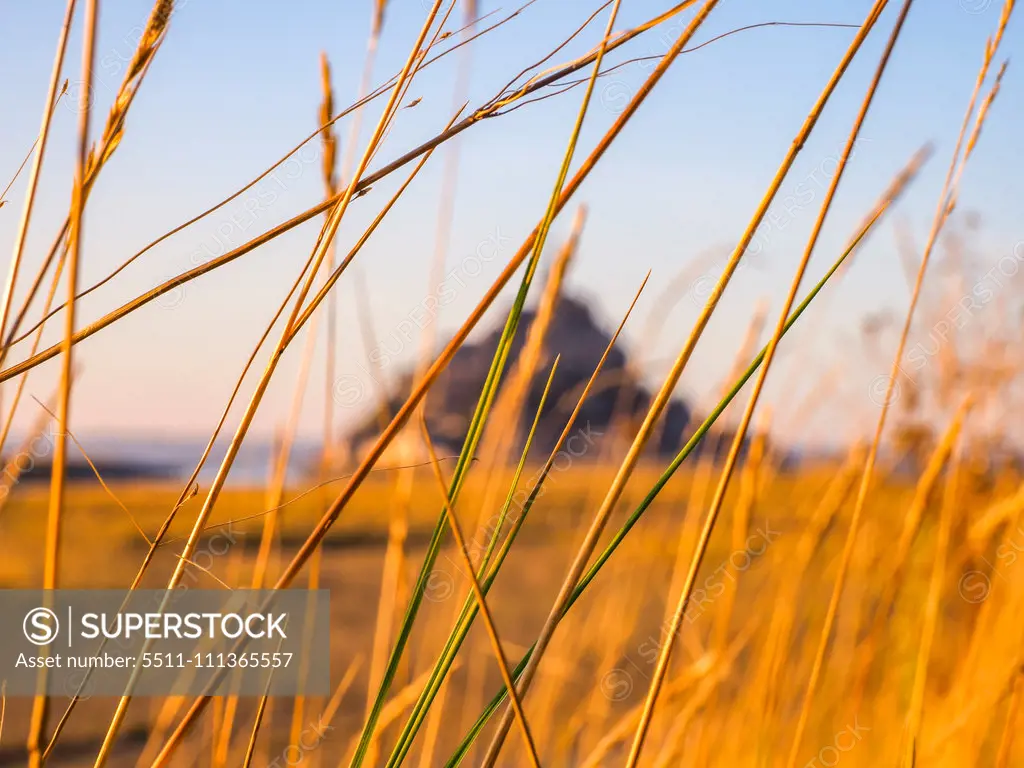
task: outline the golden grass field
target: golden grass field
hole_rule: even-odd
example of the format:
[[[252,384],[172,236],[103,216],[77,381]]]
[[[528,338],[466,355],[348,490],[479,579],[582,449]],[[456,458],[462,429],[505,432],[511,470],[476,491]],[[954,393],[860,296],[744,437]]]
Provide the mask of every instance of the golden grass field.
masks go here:
[[[844,476],[838,466],[776,475],[769,458],[731,493],[697,582],[705,587],[680,632],[678,653],[666,685],[666,712],[649,738],[660,762],[674,766],[684,753],[736,764],[786,748],[838,564],[852,505],[848,478],[843,499],[830,511],[827,489]],[[538,747],[554,765],[612,764],[632,731],[664,632],[666,601],[674,573],[692,554],[696,521],[687,514],[690,497],[707,494],[708,463],[697,473],[680,471],[566,621],[538,683],[531,710]],[[891,617],[870,635],[871,608],[884,591],[896,547],[879,544],[898,541],[916,489],[912,482],[880,482],[848,577],[850,584],[801,755],[804,764],[823,749],[826,762],[837,748],[850,764],[871,765],[886,761],[901,742],[933,570],[941,493],[934,494],[908,555]],[[961,490],[965,505],[980,512],[960,518],[945,573],[923,710],[921,760],[989,764],[1012,730],[1019,651],[1013,615],[1021,595],[1009,553],[1023,535],[1003,521],[999,535],[971,546],[970,525],[984,524],[991,504],[1017,494],[1019,478],[1007,476],[992,489]],[[394,503],[394,472],[382,472],[364,484],[324,546],[323,585],[336,590],[332,675],[350,680],[323,741],[303,757],[303,765],[335,764],[350,750],[363,718],[387,531],[385,511]],[[537,506],[489,598],[511,658],[524,651],[535,636],[583,529],[588,489],[609,482],[613,468],[588,467],[553,478],[550,491]],[[77,587],[114,588],[129,582],[147,547],[121,507],[101,488],[69,487],[63,579]],[[455,611],[470,589],[455,555],[447,546],[439,559],[407,664],[397,678],[393,720],[380,733],[380,749],[388,749],[411,704],[409,690],[430,668]],[[452,675],[434,750],[443,755],[454,749],[474,714],[501,683],[485,633],[474,630]],[[0,523],[3,587],[31,586],[43,576],[35,552],[43,541],[47,494],[42,490],[13,496]],[[221,579],[236,583],[255,557],[262,524],[260,518],[211,530],[195,561]],[[412,583],[436,514],[438,491],[426,468],[419,468],[410,509],[403,582]],[[59,765],[89,765],[115,700],[97,699],[84,703],[82,716],[69,727]],[[150,536],[178,497],[176,486],[110,488]],[[280,523],[280,557],[287,558],[318,515],[315,492],[284,508]],[[125,727],[130,736],[111,765],[135,765],[164,701],[142,704]],[[287,747],[293,700],[280,699],[260,741],[262,765]],[[264,490],[227,490],[212,525],[253,514],[264,505]],[[215,719],[191,736],[184,752],[202,765],[213,759]],[[175,563],[173,540],[188,532],[186,520],[170,528],[168,549],[151,567],[152,586],[164,583]],[[863,700],[849,699],[860,653],[868,642],[881,665],[865,673]],[[654,467],[640,467],[624,493],[626,506],[652,484]],[[7,733],[27,726],[29,701],[8,704]],[[780,668],[771,672],[769,649],[778,632],[788,652]],[[223,588],[213,577],[194,569],[187,580],[198,588]],[[479,480],[462,491],[468,506],[486,490]],[[306,704],[311,724],[329,702],[313,701]],[[114,554],[99,565],[91,553],[96,546]],[[251,718],[255,704],[247,699],[238,716]],[[522,760],[521,745],[512,741],[509,759]],[[807,532],[820,529],[810,548]]]
[[[665,590],[684,543],[679,540],[692,478],[681,472],[598,582],[572,622],[578,629],[552,650],[552,667],[538,693],[552,711],[538,722],[549,720],[556,711],[591,712],[572,727],[591,732],[589,738],[552,729],[545,750],[561,764],[575,764],[589,742],[632,715],[651,663],[652,638],[660,639]],[[495,612],[509,648],[524,650],[535,634],[580,530],[587,485],[611,473],[588,467],[581,474],[558,477],[523,534],[508,568],[517,575],[512,583],[498,582],[493,593]],[[388,530],[380,511],[389,507],[394,482],[381,476],[364,486],[326,544],[323,584],[340,588],[333,606],[339,630],[332,667],[338,676],[355,660],[370,658],[374,641],[375,601],[365,599],[380,592],[382,556]],[[732,558],[727,536],[716,541],[708,562],[729,564],[714,579],[716,584],[737,586],[730,624],[730,636],[749,632],[750,622],[770,620],[780,586],[768,580],[775,566],[792,559],[807,514],[832,473],[825,471],[769,481],[750,516],[750,529],[765,541],[751,542],[751,556]],[[75,587],[115,588],[129,581],[147,547],[120,507],[99,489],[73,487],[68,495],[67,540],[84,544],[69,547],[64,576]],[[8,506],[3,527],[2,576],[4,587],[29,586],[41,579],[39,560],[31,555],[43,540],[46,496],[42,491],[17,497]],[[423,620],[427,628],[417,640],[415,661],[403,674],[406,682],[427,671],[440,632],[448,625],[454,605],[469,591],[460,567],[450,552],[442,556]],[[477,665],[476,691],[467,690],[469,670],[456,670],[447,700],[464,713],[469,698],[478,700],[501,682],[492,667],[486,636],[474,632],[466,651],[467,663]],[[412,581],[436,512],[437,490],[424,469],[420,469],[409,518],[407,580]],[[175,487],[131,487],[115,492],[146,532],[155,530],[178,495]],[[232,544],[224,554],[196,561],[225,579],[252,561],[262,524],[255,520],[231,527]],[[338,713],[330,739],[322,745],[325,758],[345,749],[357,726],[369,675],[362,663]],[[688,667],[706,660],[703,633],[725,620],[729,600],[723,593],[696,614],[678,667],[683,682]],[[820,619],[821,576],[834,566],[838,536],[828,535],[812,563],[802,593],[807,607],[799,612],[800,623]],[[280,529],[282,551],[288,553],[314,521],[318,507],[312,494],[285,509]],[[220,508],[226,520],[249,515],[263,503],[263,491],[228,490]],[[170,552],[151,567],[153,585],[163,584],[175,562]],[[911,488],[885,488],[885,506],[896,510],[908,499]],[[119,554],[99,569],[87,543],[94,543]],[[927,555],[908,577],[919,596],[927,575]],[[98,738],[101,734],[85,720],[68,742]],[[197,571],[190,578],[197,587],[219,588],[213,578]],[[15,728],[28,709],[10,707],[7,728]],[[630,492],[641,492],[649,470],[636,473]],[[460,736],[457,717],[444,728],[449,742]],[[766,511],[783,507],[795,500],[794,508],[778,518]],[[484,490],[471,484],[465,491],[467,502]],[[188,525],[172,527],[169,538],[184,535]],[[220,552],[230,539],[213,540],[212,549]],[[109,711],[113,701],[93,702]],[[755,668],[755,658],[742,664]]]
[[[83,42],[75,183],[67,220],[39,264],[24,249],[53,108],[67,94],[66,30],[61,33],[39,139],[25,171],[27,190],[0,315],[4,488],[0,504],[0,588],[325,588],[331,591],[331,697],[55,697],[0,697],[0,765],[121,766],[609,766],[806,768],[810,766],[1024,766],[1021,702],[1024,691],[1024,581],[1016,557],[1024,548],[1024,475],[1005,453],[1005,430],[984,427],[1015,418],[1009,394],[1020,370],[1015,321],[983,328],[989,345],[971,356],[952,338],[925,377],[909,381],[903,367],[913,324],[943,319],[946,298],[927,278],[942,266],[962,176],[997,106],[1006,65],[1001,43],[1016,3],[1003,0],[950,158],[925,145],[899,166],[878,171],[878,197],[821,281],[804,276],[841,178],[904,27],[930,8],[924,2],[875,0],[803,122],[678,353],[638,413],[617,404],[600,454],[567,459],[563,450],[624,325],[635,322],[632,305],[570,411],[550,456],[532,446],[560,358],[547,337],[585,218],[581,210],[565,243],[549,243],[550,228],[678,56],[694,41],[720,0],[686,0],[639,26],[619,31],[620,0],[605,2],[579,31],[593,41],[589,54],[562,64],[559,46],[484,105],[461,108],[437,137],[405,153],[379,152],[394,123],[419,101],[415,78],[439,56],[469,49],[493,29],[516,20],[514,8],[481,16],[471,0],[422,2],[423,25],[400,71],[374,90],[373,68],[388,2],[375,0],[359,99],[340,111],[324,55],[319,125],[307,139],[322,146],[324,202],[83,325],[74,308],[89,288],[79,283],[82,219],[95,180],[131,130],[130,108],[173,25],[174,0],[156,0],[108,115],[95,114],[90,98],[100,0],[68,0],[67,22],[80,13]],[[317,332],[338,335],[335,285],[358,275],[360,251],[439,146],[570,78],[579,106],[549,198],[537,201],[538,222],[462,324],[444,340],[426,329],[413,377],[394,408],[381,410],[379,430],[342,463],[335,399],[326,395],[323,461],[301,482],[288,472],[304,392],[337,393],[335,347],[328,346],[325,382],[309,382]],[[68,458],[80,450],[70,417],[77,343],[310,219],[323,222],[306,262],[249,359],[213,433],[228,446],[214,479],[168,484],[66,480]],[[826,460],[786,467],[761,395],[781,339],[829,282],[839,280],[926,162],[949,164],[930,231],[920,243],[900,241],[911,291],[894,348],[884,353],[867,439]],[[691,438],[673,459],[650,451],[695,348],[794,162],[868,36],[888,36],[778,317],[755,311],[743,349],[715,349],[733,368],[708,410],[686,428]],[[517,290],[496,322],[502,330],[458,456],[436,455],[426,397],[474,329],[490,321],[507,286]],[[674,38],[596,144],[579,138],[607,55],[671,21]],[[267,483],[241,488],[226,480],[283,355],[303,346],[293,410],[282,415]],[[52,402],[33,429],[57,425],[49,486],[17,482],[25,452],[11,437],[29,371],[50,360],[62,371]],[[351,202],[364,196],[379,214],[344,253],[334,244]],[[415,446],[416,462],[388,468],[395,446]],[[389,200],[370,187],[391,174],[404,181]],[[45,325],[64,328],[57,345],[40,346]],[[539,406],[528,408],[534,382],[544,383]],[[442,204],[439,230],[452,223]],[[818,399],[840,396],[823,385]]]

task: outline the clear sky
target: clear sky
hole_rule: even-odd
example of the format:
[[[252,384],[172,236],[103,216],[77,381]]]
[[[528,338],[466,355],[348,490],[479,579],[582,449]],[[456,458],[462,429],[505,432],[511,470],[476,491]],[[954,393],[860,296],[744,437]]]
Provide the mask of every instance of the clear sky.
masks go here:
[[[712,252],[719,270],[814,101],[855,33],[852,28],[768,27],[737,33],[679,59],[576,198],[590,210],[570,286],[591,298],[602,321],[613,327],[649,268],[653,278],[626,340],[636,351],[647,316],[665,287]],[[239,188],[315,128],[320,95],[318,55],[326,50],[334,69],[336,105],[348,105],[356,95],[370,17],[369,0],[242,3],[190,0],[178,4],[169,33],[130,112],[123,142],[103,173],[88,205],[81,285],[90,285],[151,240]],[[82,432],[203,435],[212,428],[246,357],[311,249],[318,227],[310,223],[117,324],[77,347],[81,368],[71,425]],[[898,209],[923,241],[984,49],[1001,11],[997,0],[917,0],[909,18],[810,270],[819,275],[896,172],[925,140],[934,140],[937,154]],[[460,173],[448,270],[456,269],[483,244],[497,240],[501,248],[438,314],[442,337],[461,321],[542,213],[583,91],[577,89],[473,127],[460,138]],[[264,203],[254,215],[241,199],[159,246],[80,306],[80,325],[195,263],[196,254],[235,246],[319,201],[322,191],[318,147],[259,187]],[[825,371],[853,355],[859,320],[866,312],[906,306],[909,291],[895,248],[893,218],[877,231],[850,274],[809,321],[802,355],[786,354],[769,395],[789,414]],[[394,348],[394,334],[427,292],[444,158],[439,151],[361,254],[376,338]],[[705,405],[730,364],[756,301],[763,296],[777,312],[820,201],[818,186],[813,202],[777,216],[762,228],[763,251],[735,280],[683,380],[681,391]],[[64,3],[3,0],[0,4],[0,186],[6,185],[37,134]],[[1017,136],[1024,115],[1022,79],[1013,62],[963,186],[961,207],[982,212],[974,247],[993,263],[1024,239],[1021,220],[1024,186]],[[600,4],[595,0],[539,0],[515,19],[471,46],[471,105],[479,104],[560,42]],[[901,4],[894,1],[851,68],[782,189],[781,200],[828,178]],[[56,112],[19,298],[67,211],[77,117],[70,97]],[[758,21],[862,23],[869,0],[722,0],[694,42]],[[374,163],[380,165],[435,134],[450,117],[458,55],[453,55],[421,74],[409,93],[422,102],[402,113]],[[94,137],[98,133],[151,4],[146,0],[101,1]],[[825,409],[812,429],[818,440],[867,424],[876,413],[866,394],[881,365],[844,368],[845,404]],[[423,19],[424,0],[389,2],[374,83],[398,71]],[[584,156],[649,70],[634,63],[601,81],[577,155]],[[685,280],[677,303],[649,352],[652,382],[677,352],[700,308]],[[371,387],[354,309],[355,285],[350,274],[339,286],[341,371]],[[301,344],[296,343],[277,377],[255,428],[270,433],[288,410]],[[343,224],[339,242],[350,244],[394,188],[398,175],[358,202]],[[681,27],[675,21],[620,50],[611,60],[662,53]],[[0,215],[4,275],[28,173],[12,189]],[[302,421],[304,434],[319,435],[324,389],[320,352]],[[618,29],[630,27],[671,6],[668,0],[623,0]],[[606,22],[606,10],[553,63],[566,61],[595,45]],[[45,400],[60,366],[54,360],[32,374],[27,391]],[[67,55],[66,76],[79,80],[80,18]],[[1020,18],[1006,32],[1001,59],[1021,48]],[[571,210],[556,221],[552,247],[567,233]],[[379,115],[382,99],[365,115],[363,142]],[[488,316],[488,328],[500,320],[501,305]],[[417,345],[411,343],[400,358],[410,361]],[[45,336],[59,339],[59,322]],[[499,6],[483,0],[481,14]]]

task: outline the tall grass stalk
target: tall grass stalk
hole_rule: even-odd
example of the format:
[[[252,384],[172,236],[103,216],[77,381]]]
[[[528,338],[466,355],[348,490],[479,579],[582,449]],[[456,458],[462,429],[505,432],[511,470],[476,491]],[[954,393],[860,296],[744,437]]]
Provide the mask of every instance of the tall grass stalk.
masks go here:
[[[847,573],[867,496],[871,486],[873,471],[907,340],[923,282],[933,249],[956,201],[958,183],[964,167],[974,147],[991,100],[987,100],[978,114],[971,135],[967,134],[976,101],[1000,42],[1014,4],[1014,0],[1006,0],[995,36],[987,43],[984,59],[964,119],[942,189],[930,232],[924,248],[910,301],[887,381],[886,391],[862,476],[836,579],[819,639],[816,653],[786,764],[788,768],[794,768],[820,674]],[[961,159],[960,154],[966,138],[966,149]]]
[[[35,200],[39,177],[48,141],[52,116],[58,97],[57,90],[63,65],[71,23],[74,13],[76,0],[68,0],[63,23],[60,32],[44,109],[41,127],[35,145],[37,147],[30,170],[24,205],[15,238],[14,248],[0,308],[0,340],[4,339],[4,333],[7,323]],[[0,364],[1,366],[7,349],[5,344],[0,350]]]
[[[536,474],[533,486],[499,549],[499,537],[507,522],[516,489],[546,401],[546,392],[542,396],[505,501],[493,525],[490,539],[477,570],[477,579],[486,577],[482,583],[484,595],[493,583],[529,513],[540,494],[553,466],[561,446],[568,438],[578,416],[635,306],[646,284],[646,278],[615,332],[609,341],[598,363],[583,389],[560,435],[541,470]],[[423,689],[387,763],[388,768],[397,768],[403,761],[427,712],[431,708],[441,684],[454,662],[457,654],[469,631],[476,612],[475,603],[467,596],[456,622],[431,670],[428,686]]]
[[[958,500],[960,467],[958,443],[953,449],[942,502],[933,565],[926,600],[918,651],[915,663],[911,697],[904,724],[905,756],[904,765],[914,765],[914,745],[918,744],[931,651],[935,636],[954,514]],[[963,406],[965,412],[970,406],[969,395]]]
[[[513,442],[520,438],[521,427],[519,419],[530,387],[542,361],[547,337],[562,290],[564,280],[569,264],[576,252],[585,218],[586,209],[581,206],[575,214],[569,236],[554,259],[523,346],[509,375],[509,384],[497,395],[490,427],[481,450],[481,470],[486,480],[476,521],[473,530],[480,532],[484,529],[487,518],[498,503],[498,498],[504,478],[502,470],[511,457]],[[462,698],[463,719],[470,723],[484,701],[484,677],[486,656],[481,655],[470,658],[468,678]],[[434,707],[428,731],[434,723],[440,724],[442,713],[441,707]]]
[[[432,691],[432,702],[443,703],[447,690],[447,681],[443,680],[443,673],[439,674],[439,669],[446,658],[454,662],[455,658],[450,652],[453,646],[452,635],[449,635],[435,664],[426,677],[420,693],[413,705],[407,724],[403,730],[388,762],[395,760],[394,756],[404,744],[411,747],[411,740],[403,741],[410,732],[409,725],[426,713],[427,709],[424,705],[424,699],[427,692]],[[519,481],[533,442],[538,424],[547,400],[551,378],[543,393],[530,430],[526,438],[519,463],[511,482],[508,498],[484,557],[485,564],[489,558],[497,541],[498,534],[503,526],[513,492]],[[478,604],[471,593],[465,595],[461,610],[454,618],[457,627],[472,610],[476,610]],[[428,725],[423,752],[423,756],[433,753],[436,744],[432,743],[436,735],[431,730],[434,719]],[[481,565],[476,575],[477,581],[486,575],[486,565]],[[482,590],[485,595],[494,578],[485,581]]]
[[[170,18],[174,11],[174,0],[156,0],[128,65],[107,118],[98,147],[90,147],[82,180],[84,195],[87,198],[100,172],[122,141],[128,112],[155,57],[166,36]],[[8,348],[17,340],[17,333],[54,259],[60,253],[53,281],[58,281],[67,252],[61,248],[69,234],[73,211],[64,221],[33,281],[4,341],[0,354],[1,366]],[[51,314],[66,308],[64,304]]]
[[[560,620],[567,601],[595,548],[599,537],[652,431],[680,377],[723,292],[801,148],[863,39],[863,32],[849,48],[842,62],[810,113],[749,224],[699,317],[691,334],[654,400],[601,506],[595,514],[592,525],[574,560],[537,642],[537,653],[532,656],[521,683],[524,690],[528,687],[546,647]],[[509,719],[507,711],[493,740],[489,756],[484,762],[489,767],[493,765],[508,727]],[[690,37],[684,32],[659,64],[656,72],[672,63]],[[698,16],[697,21],[712,9],[714,4],[709,2]]]
[[[675,637],[688,604],[699,569],[703,560],[751,421],[791,310],[849,159],[913,0],[906,0],[853,126],[826,194],[778,320],[745,410],[737,429],[697,545],[666,640],[661,649],[655,671],[626,765],[631,768],[637,765],[660,688],[666,675]],[[840,77],[873,28],[875,23],[887,4],[887,0],[877,0],[848,51],[837,73]]]
[[[413,392],[350,479],[346,487],[331,506],[278,580],[277,589],[287,586],[307,561],[380,455],[421,400],[432,379],[447,363],[515,270],[525,260],[532,242],[532,235],[488,291],[484,298],[432,366],[426,377],[414,387]],[[559,207],[564,205],[620,132],[622,128],[635,112],[657,80],[649,78],[641,87],[634,98],[567,185],[559,200]],[[208,701],[207,697],[200,697],[195,702],[171,738],[176,743],[203,710]],[[171,743],[163,753],[165,758],[174,749]],[[395,163],[405,162],[401,159]]]
[[[587,89],[569,140],[547,209],[534,237],[531,252],[520,287],[508,316],[464,444],[453,478],[449,500],[453,504],[464,479],[469,457],[473,455],[492,407],[528,292],[552,223],[560,208],[559,203],[574,155],[577,142],[589,105],[594,86],[619,8],[620,0],[615,0]],[[443,527],[443,517],[436,527],[404,620],[374,708],[378,709],[393,676],[415,618],[425,585],[425,580],[436,558]],[[367,750],[363,745],[372,735],[374,727],[372,715],[368,718],[360,744],[352,761],[351,768],[360,766]]]
[[[129,592],[138,589],[160,546],[166,543],[165,538],[177,514],[186,502],[198,493],[199,488],[196,481],[218,438],[247,374],[260,350],[287,307],[288,302],[300,286],[305,271],[299,275],[288,294],[271,320],[247,361],[230,395],[219,420],[198,462],[175,503],[154,537],[130,587]],[[351,260],[381,223],[392,207],[406,190],[430,157],[429,153],[419,161],[410,174],[350,251],[347,258]],[[80,699],[78,693],[72,698],[47,748],[47,754],[52,749],[58,736]],[[323,291],[329,290],[339,275],[347,260],[335,272]],[[79,692],[84,689],[92,673],[89,669],[79,687]],[[277,510],[267,510],[268,515]]]
[[[167,280],[77,331],[72,343],[78,343],[165,294],[183,285],[235,260],[284,233],[332,209],[347,192],[347,188],[336,197],[318,204],[224,254]],[[596,59],[596,53],[591,53],[564,66],[551,74],[532,81],[514,94],[487,104],[464,119],[447,127],[444,131],[375,171],[362,177],[355,186],[355,197],[362,195],[374,184],[409,163],[422,157],[468,128],[497,116],[499,107],[519,100],[585,67]],[[662,14],[608,42],[608,50],[619,47],[642,33],[672,18],[698,1],[687,0]],[[58,355],[60,351],[59,345],[54,345],[0,372],[0,384]],[[635,108],[627,106],[609,133],[570,183],[573,193],[577,182],[589,173],[588,165],[597,161]],[[646,86],[641,86],[632,103],[638,104],[646,98]],[[320,133],[319,129],[292,151],[288,157]],[[153,247],[161,240],[180,230],[179,228],[147,246],[145,250]],[[228,199],[207,212],[227,203]],[[432,60],[427,58],[420,68]],[[286,156],[277,165],[286,161]]]
[[[560,207],[558,205],[593,89],[593,83],[599,71],[603,53],[603,47],[595,61],[593,74],[577,118],[546,213],[534,236],[530,255],[520,287],[510,311],[475,411],[451,483],[450,504],[457,498],[469,466],[469,460],[474,453],[491,409],[532,280],[551,224]],[[392,653],[390,657],[379,689],[350,766],[354,768],[362,764],[375,728],[375,713],[379,712],[400,660],[416,617],[428,576],[436,559],[444,526],[443,514],[435,528]],[[617,12],[620,0],[616,0],[610,18],[605,40],[609,37]]]
[[[812,513],[797,543],[793,558],[787,565],[787,579],[778,589],[760,663],[751,686],[751,709],[759,721],[756,760],[758,766],[768,766],[775,747],[778,726],[774,721],[778,713],[783,687],[780,683],[780,677],[787,661],[797,615],[796,610],[809,566],[816,551],[820,551],[829,530],[854,489],[865,454],[864,447],[856,446],[850,452],[842,466],[829,483]]]
[[[664,471],[636,509],[632,512],[580,580],[566,605],[565,612],[575,603],[682,464],[690,455],[760,365],[766,352],[764,347],[746,370],[702,423]],[[919,150],[891,184],[873,210],[865,219],[840,256],[791,315],[785,329],[790,329],[845,261],[861,243],[918,172],[932,150],[927,146]],[[458,765],[491,716],[501,703],[503,698],[500,693],[490,703],[464,738],[449,761],[448,766]],[[517,666],[516,674],[521,675],[533,651],[532,647]]]
[[[864,695],[872,663],[877,657],[878,644],[888,622],[897,593],[903,581],[912,545],[919,531],[925,512],[934,490],[961,435],[968,409],[966,400],[957,411],[935,449],[917,483],[913,497],[907,511],[887,575],[882,581],[882,591],[874,611],[874,620],[859,648],[855,660],[850,709],[857,712]]]
[[[78,146],[71,210],[69,236],[68,303],[65,313],[61,374],[58,403],[58,433],[55,441],[45,539],[43,587],[45,604],[49,605],[52,599],[50,592],[58,587],[65,494],[65,473],[73,370],[72,338],[75,324],[74,299],[77,289],[78,270],[82,249],[82,236],[85,199],[85,178],[89,158],[88,147],[98,6],[98,0],[87,0],[83,29],[82,64],[82,90],[79,103]],[[38,676],[38,691],[33,701],[27,746],[30,767],[42,766],[42,749],[49,708],[49,702],[46,692],[48,669],[43,666]]]
[[[335,235],[354,193],[357,181],[365,169],[371,155],[383,135],[394,108],[420,55],[420,49],[434,21],[443,0],[435,0],[406,63],[405,67],[357,170],[343,197],[331,212],[325,235],[310,258],[309,277],[296,299],[290,318],[234,436],[195,522],[184,550],[183,557],[188,559],[195,550],[200,537],[257,408],[288,342],[290,332],[299,330],[295,325],[300,309],[325,256],[327,247]],[[137,675],[133,673],[115,711],[96,762],[96,768],[106,763],[131,699],[131,694]],[[183,560],[177,565],[168,582],[167,588],[169,596],[183,577],[185,564]]]
[[[445,482],[428,430],[425,418],[421,411],[420,418],[421,428],[436,480],[445,499],[444,504],[446,518],[468,576],[471,588],[490,640],[506,690],[512,702],[531,764],[536,768],[540,766],[537,750],[508,668],[508,662],[499,637],[498,632],[478,579],[474,573],[474,566],[458,521],[447,495],[449,485]],[[549,376],[548,387],[557,367],[557,358]]]

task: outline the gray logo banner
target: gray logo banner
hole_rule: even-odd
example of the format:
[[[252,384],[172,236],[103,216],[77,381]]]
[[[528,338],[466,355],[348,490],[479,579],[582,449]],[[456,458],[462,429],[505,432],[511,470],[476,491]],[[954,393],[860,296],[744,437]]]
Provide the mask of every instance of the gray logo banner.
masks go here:
[[[330,603],[328,590],[212,590],[182,589],[169,592],[165,590],[0,590],[0,678],[9,696],[120,696],[130,689],[135,696],[197,695],[325,695],[330,693]]]

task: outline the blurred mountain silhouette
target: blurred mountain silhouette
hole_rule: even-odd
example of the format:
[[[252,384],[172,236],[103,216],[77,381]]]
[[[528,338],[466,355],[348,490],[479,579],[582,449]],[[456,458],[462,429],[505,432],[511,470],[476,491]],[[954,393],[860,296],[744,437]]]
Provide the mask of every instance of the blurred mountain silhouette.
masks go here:
[[[583,390],[609,344],[613,335],[599,325],[585,300],[564,294],[557,303],[545,339],[543,362],[530,384],[525,404],[518,417],[515,447],[521,448],[537,410],[556,354],[560,358],[534,441],[535,456],[546,455],[556,448],[556,443]],[[499,325],[480,341],[463,345],[424,399],[428,427],[439,452],[459,453],[503,330]],[[572,434],[581,429],[597,446],[607,445],[609,440],[629,444],[651,403],[652,395],[635,373],[621,342],[617,341],[577,418]],[[674,398],[666,409],[650,443],[649,453],[664,456],[675,455],[697,425],[690,425],[691,409],[682,399]],[[350,448],[357,454],[380,434],[381,428],[399,408],[411,390],[412,375],[403,374],[387,403],[378,405],[349,435]],[[506,387],[515,362],[522,352],[528,332],[536,317],[536,310],[524,310],[500,388]],[[419,439],[418,428],[414,436],[407,427],[406,459],[417,452],[412,444]],[[587,449],[588,458],[598,458],[600,452]]]

